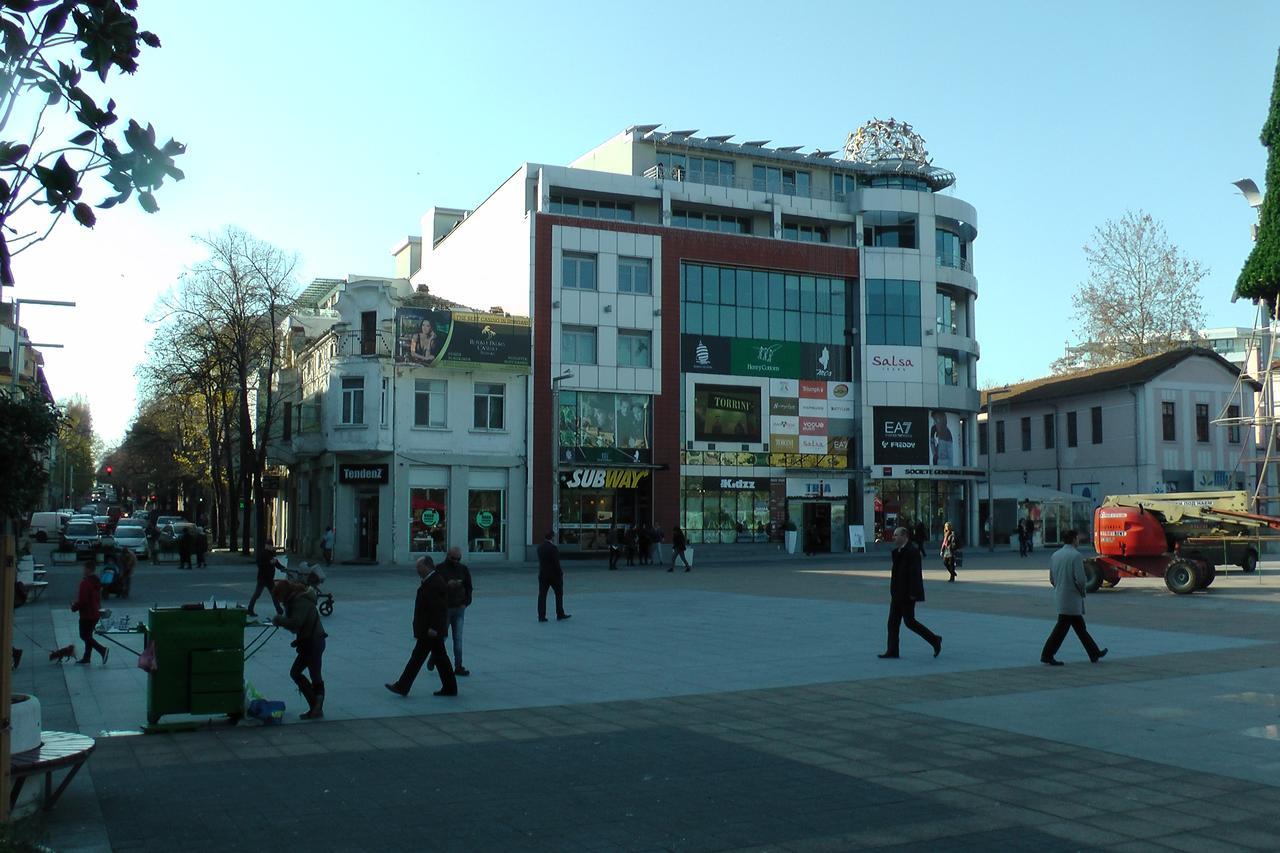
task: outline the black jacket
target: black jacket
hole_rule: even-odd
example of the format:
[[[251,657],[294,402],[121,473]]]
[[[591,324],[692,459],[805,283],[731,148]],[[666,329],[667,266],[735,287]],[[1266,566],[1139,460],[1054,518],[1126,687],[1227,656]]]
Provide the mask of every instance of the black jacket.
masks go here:
[[[449,592],[445,578],[438,570],[433,570],[420,584],[416,597],[413,621],[413,631],[415,639],[428,639],[428,629],[435,629],[439,638],[443,639],[448,633],[447,609]]]
[[[925,601],[920,551],[913,543],[909,542],[893,550],[890,591],[892,600],[908,600],[920,602]]]
[[[673,547],[678,552],[682,552],[686,550],[687,544],[687,539],[682,529],[677,529],[673,535]]]
[[[557,547],[554,543],[545,540],[537,547],[537,552],[539,564],[539,578],[553,579],[562,576],[563,572]]]
[[[468,567],[463,562],[446,559],[436,570],[443,575],[446,581],[461,581],[459,585],[448,585],[448,607],[460,607],[471,606],[473,593],[472,580]]]

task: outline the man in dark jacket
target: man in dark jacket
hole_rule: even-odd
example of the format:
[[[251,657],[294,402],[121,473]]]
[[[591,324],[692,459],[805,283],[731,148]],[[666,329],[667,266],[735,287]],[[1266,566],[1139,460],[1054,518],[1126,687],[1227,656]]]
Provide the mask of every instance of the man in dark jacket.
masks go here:
[[[899,630],[902,623],[921,637],[933,647],[935,658],[940,653],[943,639],[929,630],[915,618],[915,605],[925,600],[919,549],[910,540],[910,533],[906,527],[898,527],[894,532],[895,548],[892,553],[891,587],[891,602],[889,611],[887,649],[879,658],[899,658]]]
[[[446,581],[448,589],[448,603],[447,616],[449,631],[452,635],[453,655],[453,671],[458,676],[467,676],[471,673],[463,666],[462,649],[462,636],[466,609],[471,604],[473,591],[471,575],[467,566],[461,562],[461,548],[453,545],[449,550],[445,561],[440,568],[440,572]]]
[[[433,694],[439,696],[457,696],[457,683],[444,643],[448,630],[448,585],[442,574],[436,571],[433,561],[425,555],[417,561],[416,568],[421,580],[416,597],[413,620],[413,631],[416,642],[407,665],[398,681],[384,685],[387,689],[402,696],[407,695],[423,664],[430,656],[441,680],[441,689]]]
[[[548,590],[554,590],[557,616],[558,621],[569,619],[570,615],[565,612],[563,606],[563,574],[558,549],[554,542],[553,532],[548,532],[537,550],[539,565],[539,581],[538,618],[540,622],[547,622],[546,603]]]
[[[272,593],[276,567],[277,563],[274,545],[269,540],[259,550],[256,557],[257,569],[255,590],[248,604],[247,615],[256,617],[255,606],[261,593],[265,591],[272,595],[272,602],[275,607],[277,615],[283,614],[284,610],[280,602],[276,600]]]
[[[304,584],[281,580],[272,588],[273,600],[286,604],[287,613],[273,618],[272,623],[297,635],[293,644],[297,653],[289,673],[310,707],[300,717],[307,720],[323,718],[325,688],[322,672],[322,662],[327,636],[319,616],[316,591]],[[310,679],[303,674],[304,670],[309,671]]]

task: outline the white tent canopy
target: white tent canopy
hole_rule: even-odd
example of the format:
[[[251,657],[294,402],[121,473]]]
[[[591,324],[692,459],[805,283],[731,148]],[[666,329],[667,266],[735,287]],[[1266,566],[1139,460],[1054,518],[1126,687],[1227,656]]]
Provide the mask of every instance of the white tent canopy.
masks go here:
[[[1069,502],[1093,504],[1093,499],[1041,486],[1022,484],[994,484],[991,489],[992,499],[997,500],[1014,500],[1019,503],[1030,501],[1034,503]],[[987,498],[987,486],[981,483],[977,488],[977,497],[984,502]]]

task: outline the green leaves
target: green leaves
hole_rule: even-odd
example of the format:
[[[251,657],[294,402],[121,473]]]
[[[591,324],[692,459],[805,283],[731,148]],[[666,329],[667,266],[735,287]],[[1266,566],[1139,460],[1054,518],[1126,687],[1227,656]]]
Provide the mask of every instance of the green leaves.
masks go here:
[[[1259,224],[1256,242],[1239,275],[1235,290],[1235,295],[1265,302],[1273,319],[1277,313],[1277,302],[1280,297],[1280,57],[1278,59],[1269,112],[1262,131],[1262,144],[1269,149],[1265,181],[1265,193],[1259,215]]]

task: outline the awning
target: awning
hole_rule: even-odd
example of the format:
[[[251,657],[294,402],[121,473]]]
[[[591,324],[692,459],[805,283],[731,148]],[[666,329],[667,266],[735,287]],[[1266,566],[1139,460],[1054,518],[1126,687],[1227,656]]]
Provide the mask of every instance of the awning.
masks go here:
[[[1035,503],[1070,502],[1093,504],[1093,499],[1071,493],[1063,492],[1050,488],[1025,484],[994,484],[992,488],[992,499],[997,500],[1013,500],[1019,503],[1030,501]],[[984,502],[987,498],[987,489],[983,483],[976,487],[977,497]]]

